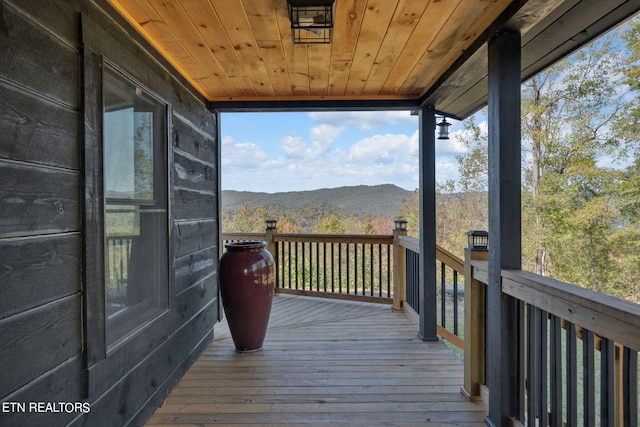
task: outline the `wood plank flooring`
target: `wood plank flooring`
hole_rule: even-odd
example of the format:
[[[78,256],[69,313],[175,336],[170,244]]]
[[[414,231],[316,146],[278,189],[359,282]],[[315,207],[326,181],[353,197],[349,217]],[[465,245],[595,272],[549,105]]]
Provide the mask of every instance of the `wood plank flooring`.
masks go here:
[[[463,362],[442,343],[424,343],[417,338],[417,328],[404,313],[394,312],[386,305],[284,295],[275,297],[264,348],[256,353],[236,353],[225,321],[216,325],[213,341],[148,422],[147,426],[258,425],[296,426],[301,425],[339,426],[344,425],[365,425],[484,426],[483,417],[487,414],[484,402],[469,402],[459,393],[463,379]]]

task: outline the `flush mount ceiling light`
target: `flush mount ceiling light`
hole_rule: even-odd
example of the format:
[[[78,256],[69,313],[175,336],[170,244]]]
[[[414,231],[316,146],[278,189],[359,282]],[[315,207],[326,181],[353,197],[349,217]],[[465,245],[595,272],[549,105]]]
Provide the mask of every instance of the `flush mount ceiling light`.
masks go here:
[[[292,40],[294,44],[308,44],[331,43],[333,30],[334,6],[334,0],[288,0],[289,16],[291,22]]]

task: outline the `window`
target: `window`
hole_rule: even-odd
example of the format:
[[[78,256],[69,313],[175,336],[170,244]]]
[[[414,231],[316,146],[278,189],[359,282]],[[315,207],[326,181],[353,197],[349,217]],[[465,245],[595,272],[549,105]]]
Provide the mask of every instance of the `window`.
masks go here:
[[[105,264],[106,336],[107,346],[112,346],[122,340],[168,308],[168,247],[167,182],[167,106],[156,99],[122,75],[106,66],[104,77],[104,132],[103,136],[104,164],[105,222]]]

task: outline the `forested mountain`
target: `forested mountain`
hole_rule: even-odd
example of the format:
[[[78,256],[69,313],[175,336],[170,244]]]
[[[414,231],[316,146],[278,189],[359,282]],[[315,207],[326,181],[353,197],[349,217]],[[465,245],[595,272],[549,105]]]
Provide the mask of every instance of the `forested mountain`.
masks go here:
[[[412,192],[390,184],[370,186],[362,185],[304,191],[273,193],[245,192],[226,190],[222,191],[222,208],[227,211],[235,211],[242,208],[244,202],[250,208],[261,206],[273,212],[294,210],[298,211],[307,209],[321,210],[328,214],[334,214],[340,216],[354,216],[362,219],[368,216],[375,218],[382,217],[395,218],[403,204],[403,199],[410,199],[414,196]]]
[[[522,269],[634,301],[640,302],[640,101],[640,20],[636,18],[628,23],[620,39],[606,36],[524,83],[522,87],[522,199],[512,201],[522,205]],[[346,187],[305,192],[272,194],[223,192],[223,230],[247,232],[264,230],[264,219],[275,218],[281,232],[372,234],[389,234],[393,229],[393,218],[407,219],[409,235],[417,236],[419,232],[419,207],[417,194],[391,185],[370,187]],[[488,230],[488,141],[487,126],[471,117],[463,122],[465,130],[455,136],[462,149],[456,157],[459,178],[438,184],[436,202],[437,243],[460,257],[466,244],[466,231],[474,229]]]

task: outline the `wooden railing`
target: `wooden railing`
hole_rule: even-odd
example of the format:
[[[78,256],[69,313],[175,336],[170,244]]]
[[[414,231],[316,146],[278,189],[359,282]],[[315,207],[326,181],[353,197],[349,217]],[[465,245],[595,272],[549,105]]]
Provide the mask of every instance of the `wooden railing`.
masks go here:
[[[501,293],[518,302],[518,337],[510,349],[518,354],[519,413],[512,418],[513,425],[548,426],[638,426],[638,352],[640,348],[640,305],[524,271],[501,271]],[[267,230],[266,234],[224,234],[224,240],[267,240],[278,262],[278,287],[280,291],[310,295],[328,295],[391,302],[395,310],[403,310],[420,315],[419,264],[419,240],[406,235],[405,230],[395,230],[393,236],[355,236],[278,234]],[[435,265],[438,285],[438,335],[464,351],[464,384],[461,392],[470,399],[490,400],[491,391],[486,386],[488,318],[492,314],[487,312],[488,251],[466,249],[464,262],[438,246]]]
[[[107,237],[106,242],[105,276],[106,290],[111,296],[111,301],[116,301],[120,299],[124,300],[126,296],[128,279],[129,262],[134,241],[140,237],[137,235],[121,235],[119,236],[111,236]]]
[[[303,294],[317,293],[359,296],[363,299],[376,300],[380,302],[392,303],[392,255],[391,248],[393,241],[392,236],[359,235],[361,236],[280,234],[274,235],[275,256],[277,260],[277,281],[279,290],[296,291]]]
[[[419,240],[406,235],[406,230],[394,230],[394,235],[332,235],[277,233],[272,229],[267,229],[265,233],[223,233],[223,243],[231,241],[265,240],[276,261],[276,288],[278,292],[362,300],[392,304],[394,309],[402,311],[405,307],[419,317],[418,265]],[[438,334],[458,348],[463,350],[464,322],[464,261],[437,245],[436,251],[437,261],[435,266],[438,280]]]
[[[304,295],[319,295],[327,297],[339,297],[345,299],[353,299],[391,304],[393,300],[393,235],[332,235],[277,233],[268,231],[264,234],[223,233],[223,242],[249,240],[263,240],[267,242],[270,250],[276,261],[276,292]]]
[[[521,412],[513,424],[549,426],[638,426],[638,351],[640,347],[640,306],[635,304],[573,285],[520,270],[515,271],[505,270],[502,274],[502,292],[518,301],[518,312],[520,336],[517,345],[511,350],[519,353],[520,401]],[[477,350],[485,348],[484,331],[476,331],[468,336],[468,345],[473,344],[475,350],[465,353],[465,389],[468,395],[478,395],[484,380],[484,352]],[[469,271],[479,296],[488,280],[488,262],[481,260],[470,260]],[[481,363],[471,362],[467,371],[467,358],[472,362],[474,354],[480,354]],[[485,315],[484,307],[478,306],[474,316]]]
[[[464,261],[437,245],[436,250],[436,278],[438,285],[436,292],[438,313],[438,334],[460,350],[464,348],[464,275]],[[413,312],[420,316],[419,301],[420,296],[419,287],[419,240],[415,238],[404,235],[398,238],[398,243],[404,252],[402,255],[405,260],[404,269],[405,273],[406,303]]]

